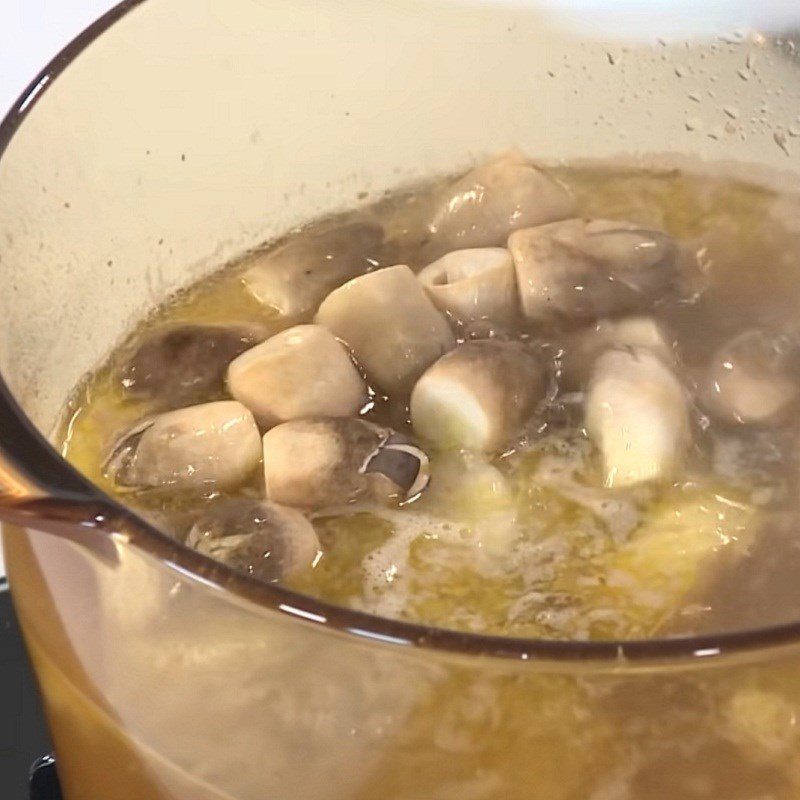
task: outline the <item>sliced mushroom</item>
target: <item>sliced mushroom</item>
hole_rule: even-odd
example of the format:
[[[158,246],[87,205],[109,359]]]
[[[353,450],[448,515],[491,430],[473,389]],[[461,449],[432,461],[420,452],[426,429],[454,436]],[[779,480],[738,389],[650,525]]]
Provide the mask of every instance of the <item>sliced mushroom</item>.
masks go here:
[[[607,220],[570,219],[512,233],[508,242],[515,264],[523,313],[530,319],[542,321],[557,318],[572,320],[588,320],[647,308],[667,291],[676,279],[677,249],[672,239],[664,233],[644,229],[632,223]]]
[[[575,389],[584,384],[598,355],[604,351],[612,348],[639,347],[645,348],[655,353],[668,363],[674,362],[675,356],[669,337],[662,325],[652,317],[640,316],[614,320],[604,319],[569,336],[565,344],[565,351],[562,359],[561,384],[563,388]]]
[[[284,317],[296,317],[313,313],[327,294],[342,283],[374,266],[374,259],[383,239],[383,230],[378,224],[367,222],[353,222],[339,225],[320,231],[311,230],[294,236],[285,244],[273,250],[253,254],[248,261],[249,268],[241,276],[246,288],[259,302]]]
[[[218,401],[167,412],[144,421],[129,431],[114,449],[106,464],[106,472],[118,485],[138,488],[215,489],[228,488],[242,483],[256,468],[261,454],[260,437],[253,414],[237,401]]]
[[[229,366],[227,380],[231,395],[250,409],[261,424],[267,426],[297,418],[316,416],[340,417],[356,415],[367,399],[366,386],[344,346],[323,326],[308,324],[289,328],[237,357]]]
[[[264,500],[236,498],[216,504],[193,524],[186,541],[187,545],[201,553],[225,564],[239,572],[267,582],[275,582],[292,576],[311,566],[319,554],[320,545],[313,526],[305,516],[297,510]]]
[[[588,433],[600,452],[605,485],[609,487],[624,487],[648,481],[669,480],[678,470],[689,442],[689,420],[687,399],[682,386],[668,365],[651,350],[640,347],[607,350],[596,361],[589,384],[585,404],[585,422]]]
[[[263,331],[240,326],[204,325],[188,325],[157,331],[142,343],[122,368],[120,378],[125,391],[135,396],[157,400],[160,407],[177,408],[222,394],[225,371],[231,360],[264,339]]]
[[[455,339],[444,317],[435,307],[409,267],[401,265],[387,268],[353,279],[331,293],[320,306],[315,321],[327,328],[350,347],[368,375],[386,392],[408,391],[423,370],[455,345]]]
[[[423,269],[418,276],[435,305],[461,322],[479,320],[508,321],[516,315],[518,303],[518,294],[513,262],[509,251],[504,248],[479,248],[454,251],[440,258]]]
[[[705,384],[701,388],[701,400],[717,418],[729,423],[769,425],[779,422],[784,414],[800,395],[800,347],[793,337],[752,329],[734,337],[716,352],[708,366]]]
[[[443,190],[429,227],[440,250],[494,246],[504,244],[511,231],[569,217],[575,212],[574,201],[567,189],[546,173],[529,162],[518,152],[512,151],[495,157],[472,170]]]
[[[545,387],[544,371],[538,359],[520,343],[489,340],[469,342],[442,357],[423,374],[412,392],[410,407],[412,424],[417,435],[438,447],[493,451],[502,447],[516,434],[543,395]]]
[[[358,419],[341,419],[321,418],[291,421],[272,428],[263,436],[263,452],[266,493],[270,500],[292,506],[307,508],[338,506],[362,498],[387,503],[408,501],[425,489],[429,473],[427,456],[408,439],[389,429]]]

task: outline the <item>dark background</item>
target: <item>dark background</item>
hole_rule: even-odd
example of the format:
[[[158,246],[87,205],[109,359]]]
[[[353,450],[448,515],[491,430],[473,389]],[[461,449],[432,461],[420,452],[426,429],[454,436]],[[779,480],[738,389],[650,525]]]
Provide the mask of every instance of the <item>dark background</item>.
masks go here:
[[[14,614],[10,595],[4,580],[0,578],[0,799],[5,800],[28,800],[28,769],[34,760],[51,751],[37,690]]]

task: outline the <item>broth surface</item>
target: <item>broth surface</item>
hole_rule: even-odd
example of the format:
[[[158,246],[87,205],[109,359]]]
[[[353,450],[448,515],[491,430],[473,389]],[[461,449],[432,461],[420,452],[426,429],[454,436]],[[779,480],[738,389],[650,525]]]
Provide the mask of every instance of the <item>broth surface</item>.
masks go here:
[[[561,639],[637,638],[747,628],[800,618],[800,600],[795,589],[799,571],[796,403],[768,424],[743,424],[718,419],[704,404],[700,389],[717,350],[736,335],[750,330],[794,342],[800,287],[800,202],[743,182],[671,171],[630,170],[609,163],[590,167],[559,167],[550,171],[575,197],[577,216],[627,221],[674,237],[681,251],[680,285],[639,312],[662,326],[677,364],[673,368],[686,394],[692,441],[676,478],[621,488],[605,486],[596,448],[588,435],[582,409],[587,389],[585,378],[573,387],[566,378],[578,335],[594,320],[450,322],[458,342],[487,339],[522,342],[544,367],[547,385],[545,397],[507,445],[491,454],[425,447],[431,461],[429,487],[411,502],[392,507],[365,501],[307,512],[321,544],[321,556],[286,582],[301,592],[381,615],[476,632]],[[261,468],[234,488],[178,492],[120,487],[109,473],[105,460],[115,441],[135,422],[163,410],[158,402],[133,396],[121,378],[132,353],[155,331],[204,323],[255,327],[261,339],[313,318],[313,310],[285,317],[257,302],[241,280],[249,260],[227,266],[153,311],[71,397],[61,438],[63,454],[92,480],[183,541],[196,518],[231,498],[261,498],[265,490]],[[336,227],[375,222],[384,229],[383,241],[364,245],[364,272],[405,263],[417,272],[444,252],[425,221],[445,182],[441,181],[389,196],[377,205],[311,224],[271,247]],[[412,436],[407,391],[385,394],[372,388],[360,417]],[[213,388],[193,402],[226,399],[227,392]],[[505,247],[507,231],[492,245]]]

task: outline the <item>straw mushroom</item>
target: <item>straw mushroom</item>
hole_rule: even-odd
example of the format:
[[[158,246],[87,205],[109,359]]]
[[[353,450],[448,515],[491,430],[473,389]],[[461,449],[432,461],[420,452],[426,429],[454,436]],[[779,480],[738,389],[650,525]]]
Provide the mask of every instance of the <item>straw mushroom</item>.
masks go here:
[[[367,387],[344,346],[323,326],[308,324],[289,328],[237,357],[228,368],[227,382],[231,395],[250,409],[262,426],[269,426],[292,419],[311,416],[345,417],[355,415],[366,401]]]
[[[492,452],[502,447],[520,428],[544,394],[545,384],[544,371],[538,359],[520,343],[487,340],[467,342],[441,358],[423,374],[412,392],[410,406],[412,425],[417,435],[440,448],[460,448]]]
[[[797,342],[788,336],[757,330],[751,330],[740,334],[724,344],[713,356],[707,368],[705,383],[701,390],[701,397],[706,407],[720,420],[730,423],[766,425],[778,423],[800,394],[800,349]]]
[[[409,391],[417,377],[432,363],[456,344],[445,317],[438,311],[409,267],[400,265],[379,270],[353,279],[331,293],[320,306],[315,321],[324,326],[348,345],[367,374],[380,388],[389,393]]]
[[[434,242],[440,249],[477,248],[504,244],[511,231],[566,218],[574,213],[574,201],[567,189],[545,172],[531,164],[518,152],[512,151],[493,158],[470,171],[446,188],[442,193],[429,226]]]
[[[358,419],[319,418],[292,421],[276,426],[263,436],[263,455],[266,495],[272,501],[302,508],[318,508],[336,506],[362,499],[386,503],[404,502],[418,495],[428,483],[428,457],[407,438],[389,429]]]
[[[441,310],[462,322],[478,320],[507,321],[516,315],[518,303],[516,278],[510,252],[504,248],[479,248],[453,251],[426,266],[418,275],[433,303]]]
[[[257,466],[261,454],[258,428],[250,411],[237,401],[218,401],[167,412],[143,421],[130,430],[115,447],[106,464],[106,473],[120,486],[140,488],[210,489],[216,490],[233,487],[243,482]]]
[[[134,396],[157,401],[159,406],[173,408],[184,406],[222,394],[225,371],[229,363],[241,353],[264,339],[263,331],[240,326],[207,325],[193,324],[158,330],[147,337],[122,367],[120,378],[126,392]]]
[[[651,350],[641,347],[608,350],[597,359],[590,379],[585,402],[585,423],[589,436],[600,452],[605,485],[609,487],[624,487],[648,481],[668,480],[676,474],[689,442],[689,420],[687,399],[680,383],[668,365]]]
[[[672,239],[664,233],[648,230],[631,223],[607,220],[570,219],[514,232],[508,242],[515,264],[523,313],[529,319],[543,321],[559,318],[570,320],[589,320],[643,309],[662,296],[676,279],[677,249]]]
[[[374,257],[383,240],[383,229],[379,225],[369,222],[354,222],[320,231],[310,230],[299,234],[275,249],[254,253],[247,262],[250,267],[241,275],[244,286],[259,302],[282,317],[297,317],[314,312],[319,304],[329,292],[349,279],[374,266]]]
[[[201,553],[225,564],[239,572],[270,583],[291,577],[311,566],[320,553],[320,543],[312,525],[302,512],[264,500],[237,498],[223,501],[214,505],[193,524],[185,544]]]

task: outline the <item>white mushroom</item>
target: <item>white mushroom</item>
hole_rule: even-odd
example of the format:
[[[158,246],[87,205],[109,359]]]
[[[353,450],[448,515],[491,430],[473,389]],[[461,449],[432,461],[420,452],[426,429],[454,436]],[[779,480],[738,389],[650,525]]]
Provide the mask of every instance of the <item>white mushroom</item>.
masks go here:
[[[358,419],[319,418],[287,422],[273,428],[263,436],[263,457],[266,493],[270,500],[295,507],[314,508],[337,506],[362,498],[386,503],[403,502],[417,496],[428,485],[428,457],[407,438],[389,429]]]
[[[704,404],[717,418],[729,423],[769,425],[780,421],[786,411],[800,396],[800,347],[791,337],[752,329],[738,335],[721,347],[713,356],[708,366],[705,382],[701,389],[701,398]]]
[[[290,577],[310,567],[320,554],[320,543],[313,527],[305,516],[297,510],[264,500],[237,498],[223,501],[214,505],[193,524],[185,543],[201,553],[221,562],[242,573],[272,583]]]
[[[608,350],[596,360],[585,400],[585,422],[588,433],[600,452],[605,485],[609,487],[624,487],[647,481],[668,480],[677,473],[689,441],[689,422],[687,398],[681,385],[669,366],[657,355],[644,347]]]
[[[158,330],[143,341],[123,365],[119,375],[125,393],[155,401],[160,408],[175,408],[189,405],[223,393],[225,372],[230,361],[265,338],[262,330],[241,326],[234,326],[190,324]]]
[[[517,315],[518,295],[515,272],[510,252],[504,248],[479,248],[453,251],[430,264],[419,273],[418,277],[436,306],[462,322],[484,319],[495,321],[507,321]]]
[[[631,223],[606,220],[571,219],[514,232],[507,241],[515,264],[523,314],[531,320],[546,320],[557,318],[587,320],[646,308],[672,285],[676,277],[677,251],[671,238],[663,233],[647,230]]]
[[[297,418],[313,416],[355,416],[366,400],[366,386],[344,346],[323,326],[308,324],[289,328],[237,357],[228,368],[227,382],[231,395],[250,409],[260,424],[267,426]]]
[[[469,342],[442,357],[423,374],[412,392],[410,406],[412,424],[417,435],[438,447],[493,451],[502,447],[516,434],[543,395],[545,386],[544,373],[538,359],[520,343],[490,340]]]
[[[275,249],[255,253],[245,262],[248,267],[242,276],[243,285],[263,305],[286,317],[295,317],[312,313],[331,290],[374,265],[374,259],[383,239],[383,229],[378,225],[366,222],[356,222],[334,226],[321,231],[310,230],[294,236],[285,244]]]
[[[408,391],[423,370],[455,345],[455,340],[446,320],[433,304],[409,267],[401,265],[382,269],[354,279],[332,292],[321,304],[315,319],[350,347],[359,362],[380,388],[387,392]]]
[[[567,337],[562,363],[561,382],[563,388],[576,389],[585,382],[598,355],[609,348],[641,347],[647,349],[661,357],[667,363],[674,363],[675,356],[670,340],[663,326],[652,317],[639,316],[616,319],[604,319]]]
[[[246,407],[235,401],[218,401],[189,407],[164,413],[143,422],[133,428],[115,448],[106,465],[107,473],[120,485],[140,488],[211,489],[228,488],[242,483],[257,466],[261,453],[259,432],[252,414]]]
[[[439,248],[451,249],[502,245],[511,231],[566,218],[575,212],[574,201],[567,189],[546,173],[529,162],[518,152],[512,151],[495,157],[472,170],[443,190],[429,227]]]

